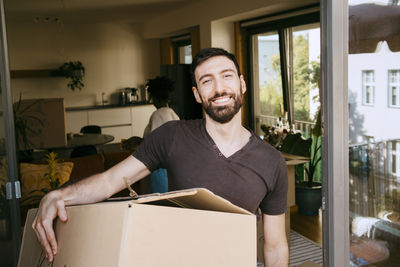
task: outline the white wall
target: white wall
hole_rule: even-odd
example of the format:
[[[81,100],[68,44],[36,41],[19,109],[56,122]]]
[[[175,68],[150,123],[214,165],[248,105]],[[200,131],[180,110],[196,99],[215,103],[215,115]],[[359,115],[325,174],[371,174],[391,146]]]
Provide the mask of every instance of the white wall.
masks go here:
[[[212,29],[211,38],[211,46],[216,47],[222,47],[228,51],[228,52],[233,53],[235,52],[234,26],[233,22],[216,21],[211,23],[211,31]]]
[[[10,70],[35,69],[57,69],[63,62],[81,60],[86,70],[84,81],[85,87],[80,91],[71,91],[67,86],[67,79],[50,77],[12,79],[13,96],[16,100],[21,92],[23,98],[37,98],[64,97],[67,107],[92,105],[101,103],[101,95],[104,91],[106,99],[114,103],[118,102],[117,91],[124,87],[137,87],[144,84],[147,79],[159,75],[159,68],[160,56],[159,41],[154,39],[144,39],[142,33],[142,25],[116,24],[92,24],[66,25],[51,23],[17,23],[9,22],[7,28],[10,65]]]

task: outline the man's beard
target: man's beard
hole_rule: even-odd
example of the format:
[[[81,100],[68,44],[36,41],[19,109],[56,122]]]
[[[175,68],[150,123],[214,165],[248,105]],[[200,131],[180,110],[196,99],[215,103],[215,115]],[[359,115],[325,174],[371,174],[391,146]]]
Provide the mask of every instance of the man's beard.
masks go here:
[[[217,94],[210,98],[206,101],[202,98],[202,104],[203,108],[208,115],[215,121],[223,124],[226,123],[230,122],[234,116],[238,113],[242,105],[242,88],[240,88],[240,94],[236,95],[237,94],[229,94],[225,92],[221,94]],[[229,96],[233,99],[233,104],[230,104],[222,106],[213,106],[212,103],[212,99],[219,97],[223,97],[221,96]]]

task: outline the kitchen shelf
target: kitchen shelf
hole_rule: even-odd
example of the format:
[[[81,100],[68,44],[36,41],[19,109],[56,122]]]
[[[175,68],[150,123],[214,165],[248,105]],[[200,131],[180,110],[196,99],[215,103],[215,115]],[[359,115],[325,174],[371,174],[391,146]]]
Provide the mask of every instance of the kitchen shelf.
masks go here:
[[[43,69],[41,70],[11,70],[10,73],[11,78],[26,78],[45,77],[64,77],[64,71],[56,69]]]

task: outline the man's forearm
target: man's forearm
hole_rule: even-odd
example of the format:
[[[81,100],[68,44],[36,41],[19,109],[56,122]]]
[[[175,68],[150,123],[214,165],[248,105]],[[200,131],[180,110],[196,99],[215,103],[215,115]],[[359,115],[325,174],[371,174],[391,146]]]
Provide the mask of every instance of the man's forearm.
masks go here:
[[[103,200],[109,197],[123,189],[126,188],[127,184],[132,184],[150,174],[150,172],[145,165],[133,157],[131,156],[110,169],[102,173],[91,176],[67,187],[61,189],[62,198],[67,206],[69,205],[86,204],[98,202]]]
[[[111,196],[113,193],[112,186],[111,188],[106,176],[103,172],[89,177],[82,180],[78,182],[61,189],[60,188],[60,193],[64,201],[66,206],[72,205],[93,203],[101,201]]]

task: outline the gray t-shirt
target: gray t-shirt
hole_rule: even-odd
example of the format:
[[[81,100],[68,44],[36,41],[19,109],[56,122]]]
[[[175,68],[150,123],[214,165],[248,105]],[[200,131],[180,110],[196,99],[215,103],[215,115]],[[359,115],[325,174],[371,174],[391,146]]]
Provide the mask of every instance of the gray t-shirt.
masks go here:
[[[287,188],[287,170],[285,162],[279,151],[262,140],[252,132],[248,143],[241,149],[227,158],[222,154],[206,130],[204,118],[199,120],[177,121],[167,122],[152,132],[142,143],[132,155],[139,160],[152,171],[158,168],[166,168],[168,172],[169,191],[203,187],[224,198],[236,205],[256,214],[258,207],[265,214],[274,215],[283,214],[286,210]]]

